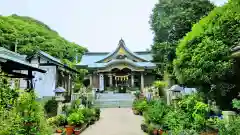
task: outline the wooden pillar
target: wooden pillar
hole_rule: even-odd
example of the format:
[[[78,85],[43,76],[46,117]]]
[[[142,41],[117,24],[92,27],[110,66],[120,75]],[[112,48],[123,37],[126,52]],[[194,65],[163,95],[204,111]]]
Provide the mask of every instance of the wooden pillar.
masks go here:
[[[89,86],[92,87],[93,85],[93,75],[91,73],[89,76]]]
[[[141,91],[145,90],[144,89],[144,76],[142,71],[141,73]]]
[[[71,96],[72,92],[71,85],[70,86],[71,82],[71,75],[69,73],[68,78],[68,90]]]
[[[134,74],[132,72],[131,77],[131,86],[134,87]]]
[[[26,81],[29,83],[27,84],[29,89],[33,89],[33,84],[32,71],[30,70],[28,70],[28,76],[29,78],[28,79],[30,80]]]

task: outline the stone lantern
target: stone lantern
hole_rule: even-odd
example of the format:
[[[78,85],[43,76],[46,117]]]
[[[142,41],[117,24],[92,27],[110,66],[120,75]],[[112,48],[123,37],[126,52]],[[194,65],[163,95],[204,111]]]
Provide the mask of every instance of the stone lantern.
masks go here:
[[[183,87],[181,87],[178,85],[174,85],[167,91],[169,92],[168,97],[168,103],[170,104],[172,101],[173,103],[177,102],[178,99],[182,96],[181,92],[184,91]]]
[[[61,103],[65,100],[64,93],[67,91],[62,87],[58,87],[54,90],[55,94],[55,99],[58,103],[57,114],[61,114],[62,112],[63,103]]]

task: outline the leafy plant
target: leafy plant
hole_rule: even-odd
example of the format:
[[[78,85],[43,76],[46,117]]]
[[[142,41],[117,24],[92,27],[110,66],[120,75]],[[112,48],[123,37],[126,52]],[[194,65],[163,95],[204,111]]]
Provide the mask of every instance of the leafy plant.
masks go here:
[[[94,108],[95,110],[95,114],[98,120],[100,118],[100,114],[101,112],[99,108]]]
[[[139,112],[142,113],[147,109],[147,101],[144,99],[135,99],[133,103],[133,108]]]
[[[148,106],[145,112],[144,113],[144,117],[146,122],[149,123],[159,124],[162,125],[164,121],[163,120],[164,116],[166,115],[168,111],[168,107],[165,102],[159,99],[160,100],[156,100],[156,101],[149,104],[148,105]]]
[[[47,101],[44,106],[45,112],[47,113],[48,117],[56,116],[57,114],[57,109],[58,105],[57,101],[53,98],[52,99]]]
[[[81,126],[84,122],[85,119],[83,114],[81,110],[79,110],[77,111],[72,113],[68,116],[67,120],[68,124],[72,125]]]
[[[237,116],[237,117],[228,123],[223,119],[214,119],[210,120],[213,121],[217,127],[220,135],[239,135],[240,131],[240,116]]]
[[[235,99],[234,98],[232,102],[233,104],[233,108],[239,109],[240,111],[240,100]]]

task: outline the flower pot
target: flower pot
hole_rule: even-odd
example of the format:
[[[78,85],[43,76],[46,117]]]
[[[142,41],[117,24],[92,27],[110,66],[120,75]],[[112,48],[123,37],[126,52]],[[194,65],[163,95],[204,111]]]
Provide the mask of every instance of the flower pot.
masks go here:
[[[62,133],[63,132],[62,129],[58,129],[57,128],[56,133]]]
[[[158,135],[158,130],[156,129],[153,130],[153,135]]]
[[[81,132],[81,130],[74,130],[74,133],[75,135],[79,135]]]
[[[66,132],[66,135],[72,135],[74,131],[74,127],[72,126],[67,125],[65,128]]]
[[[164,133],[162,129],[159,129],[158,131],[158,135],[162,135]]]

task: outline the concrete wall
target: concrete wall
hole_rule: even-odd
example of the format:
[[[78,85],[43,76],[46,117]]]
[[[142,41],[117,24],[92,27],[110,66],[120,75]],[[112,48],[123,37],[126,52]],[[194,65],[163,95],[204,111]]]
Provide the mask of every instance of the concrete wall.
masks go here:
[[[44,73],[34,72],[35,76],[33,83],[34,88],[36,92],[39,97],[48,96],[54,96],[54,92],[53,92],[56,87],[56,66],[40,66],[40,68],[47,71],[48,72]]]

